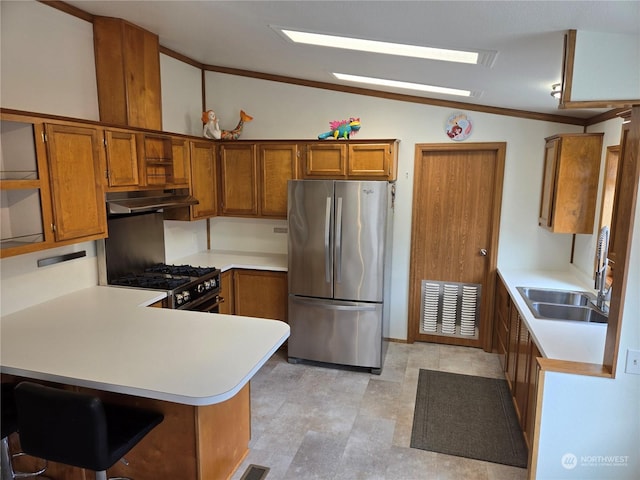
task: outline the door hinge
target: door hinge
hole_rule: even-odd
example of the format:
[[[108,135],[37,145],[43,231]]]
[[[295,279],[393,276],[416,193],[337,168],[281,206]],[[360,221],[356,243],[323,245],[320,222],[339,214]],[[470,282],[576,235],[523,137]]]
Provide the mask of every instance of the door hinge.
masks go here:
[[[55,224],[51,224],[51,230],[52,232],[56,232],[56,228]]]
[[[45,132],[41,132],[42,138],[43,143],[46,143],[47,141],[47,137]]]

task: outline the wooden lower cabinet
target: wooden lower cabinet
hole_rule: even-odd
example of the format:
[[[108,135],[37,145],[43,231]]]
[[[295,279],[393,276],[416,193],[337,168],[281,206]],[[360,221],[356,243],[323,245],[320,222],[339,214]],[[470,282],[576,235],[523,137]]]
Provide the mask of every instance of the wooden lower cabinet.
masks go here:
[[[277,272],[269,271],[236,269],[234,273],[234,311],[236,315],[273,319],[287,321],[287,302],[288,288],[286,272]]]
[[[536,359],[542,356],[538,347],[518,311],[503,282],[498,278],[496,289],[495,306],[496,304],[495,330],[496,350],[504,356],[503,366],[518,419],[528,448],[532,448],[533,441],[536,424],[536,407],[539,367]],[[501,338],[505,338],[507,343],[502,346]],[[503,347],[507,350],[502,352]]]
[[[227,270],[221,274],[220,287],[220,296],[225,300],[220,304],[219,311],[220,314],[235,314],[234,301],[233,274],[233,270]]]

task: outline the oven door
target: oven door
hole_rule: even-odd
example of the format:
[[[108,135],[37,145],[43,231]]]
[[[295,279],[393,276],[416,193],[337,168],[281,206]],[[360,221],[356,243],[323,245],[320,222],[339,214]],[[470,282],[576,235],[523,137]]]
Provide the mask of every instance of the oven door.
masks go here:
[[[185,305],[178,307],[178,309],[184,310],[204,312],[213,313],[219,313],[219,306],[225,299],[217,294],[214,294],[203,297],[197,299]]]

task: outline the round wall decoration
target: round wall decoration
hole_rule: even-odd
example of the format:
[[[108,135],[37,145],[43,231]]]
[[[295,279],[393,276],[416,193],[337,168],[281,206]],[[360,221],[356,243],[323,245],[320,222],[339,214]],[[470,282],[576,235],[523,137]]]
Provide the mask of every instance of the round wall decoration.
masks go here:
[[[468,138],[472,132],[472,122],[470,117],[463,113],[458,112],[450,116],[447,121],[445,129],[447,135],[451,140],[458,141],[462,141]]]

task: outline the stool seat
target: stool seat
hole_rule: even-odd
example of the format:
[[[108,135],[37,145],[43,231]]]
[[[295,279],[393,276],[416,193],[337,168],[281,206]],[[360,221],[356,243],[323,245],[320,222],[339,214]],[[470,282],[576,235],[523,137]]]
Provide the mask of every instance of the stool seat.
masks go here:
[[[109,404],[90,394],[60,389],[29,382],[21,382],[15,389],[15,398],[18,415],[18,426],[23,450],[28,454],[56,462],[92,470],[103,473],[120,459],[163,420],[163,415],[159,413],[132,407]]]
[[[9,436],[17,432],[18,428],[17,410],[14,395],[14,389],[17,384],[6,382],[1,384],[0,411],[1,411],[0,424],[1,435],[0,438],[0,471],[2,480],[12,480],[22,478],[38,477],[44,480],[46,479],[40,475],[46,471],[47,466],[45,461],[45,465],[36,471],[28,472],[14,471],[14,459],[24,456],[24,452],[20,452],[11,454],[9,444]]]

